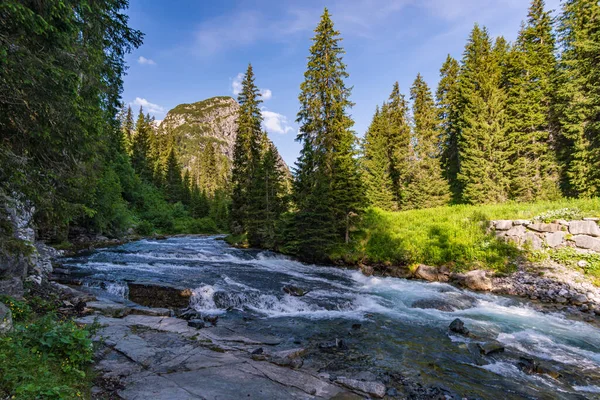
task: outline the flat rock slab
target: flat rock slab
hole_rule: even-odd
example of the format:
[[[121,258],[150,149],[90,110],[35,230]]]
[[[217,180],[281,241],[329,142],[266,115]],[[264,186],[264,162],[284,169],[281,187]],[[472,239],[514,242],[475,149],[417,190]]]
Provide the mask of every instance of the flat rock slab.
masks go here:
[[[315,372],[285,368],[268,362],[260,362],[251,360],[248,349],[255,348],[257,344],[274,345],[280,342],[279,338],[253,335],[227,327],[212,327],[199,330],[187,326],[187,322],[176,318],[141,315],[129,315],[120,319],[98,315],[79,318],[79,323],[90,324],[96,322],[101,326],[96,338],[105,344],[96,367],[97,371],[104,376],[119,380],[123,388],[117,391],[119,397],[128,400],[156,399],[160,400],[223,399],[329,399],[335,396],[350,393],[347,389],[326,379],[317,377]],[[233,341],[237,347],[229,347]]]

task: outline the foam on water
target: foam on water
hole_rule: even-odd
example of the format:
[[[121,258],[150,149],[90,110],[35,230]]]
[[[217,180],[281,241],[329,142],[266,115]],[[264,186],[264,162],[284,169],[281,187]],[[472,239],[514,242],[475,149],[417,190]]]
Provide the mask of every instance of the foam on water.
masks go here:
[[[600,386],[596,386],[588,385],[586,386],[573,386],[573,389],[577,391],[589,393],[599,393],[600,395]]]

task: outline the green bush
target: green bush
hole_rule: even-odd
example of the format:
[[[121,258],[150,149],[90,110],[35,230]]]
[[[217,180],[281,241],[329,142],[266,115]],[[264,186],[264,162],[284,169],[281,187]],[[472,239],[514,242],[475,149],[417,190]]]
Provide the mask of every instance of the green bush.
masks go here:
[[[87,328],[81,328],[71,321],[58,321],[52,312],[40,317],[32,313],[26,302],[20,302],[13,299],[3,299],[13,312],[16,322],[13,331],[7,335],[0,337],[0,398],[37,399],[77,399],[82,397],[89,387],[89,377],[86,371],[93,358],[92,331]]]
[[[144,220],[137,224],[135,231],[140,235],[147,236],[151,235],[154,231],[154,226],[148,221]]]
[[[185,233],[196,234],[214,234],[219,233],[219,229],[217,225],[213,219],[209,217],[198,219],[192,219],[188,220],[185,229]]]

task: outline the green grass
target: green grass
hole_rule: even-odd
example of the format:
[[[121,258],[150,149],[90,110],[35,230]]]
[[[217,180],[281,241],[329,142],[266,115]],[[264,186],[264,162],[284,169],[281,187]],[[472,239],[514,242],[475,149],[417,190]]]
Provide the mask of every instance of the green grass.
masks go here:
[[[456,271],[477,268],[485,268],[508,272],[514,269],[514,261],[521,253],[512,246],[499,241],[492,235],[486,233],[488,221],[499,219],[532,219],[537,216],[546,216],[549,211],[575,208],[581,217],[600,215],[600,198],[587,200],[563,200],[551,202],[521,203],[510,203],[480,206],[460,205],[420,210],[397,212],[388,212],[376,209],[369,209],[364,217],[353,249],[334,252],[331,259],[343,259],[347,262],[361,262],[396,265],[411,265],[417,263],[432,265],[447,265]]]

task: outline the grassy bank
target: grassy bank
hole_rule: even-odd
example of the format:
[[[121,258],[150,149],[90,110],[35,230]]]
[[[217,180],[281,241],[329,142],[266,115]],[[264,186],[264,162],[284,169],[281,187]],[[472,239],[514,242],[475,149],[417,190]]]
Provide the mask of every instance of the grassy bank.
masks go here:
[[[338,249],[331,254],[331,259],[354,263],[358,262],[397,265],[409,265],[419,263],[431,265],[447,265],[456,271],[481,267],[507,272],[514,268],[513,261],[519,254],[517,249],[498,240],[492,235],[486,234],[487,222],[496,219],[532,219],[539,216],[541,220],[548,221],[558,219],[574,219],[592,216],[600,216],[600,198],[587,200],[563,200],[551,202],[521,203],[508,203],[496,205],[477,206],[461,205],[419,210],[396,212],[388,212],[376,209],[369,209],[364,217],[353,248]]]
[[[74,399],[89,398],[92,378],[88,372],[93,356],[93,350],[90,330],[78,326],[70,319],[59,314],[57,309],[61,301],[56,298],[44,299],[37,296],[29,296],[24,302],[7,297],[0,297],[0,301],[9,307],[12,311],[14,327],[11,333],[0,335],[0,399]]]

